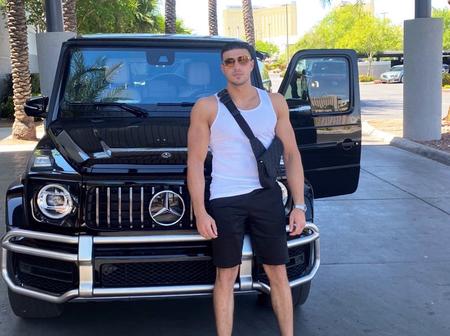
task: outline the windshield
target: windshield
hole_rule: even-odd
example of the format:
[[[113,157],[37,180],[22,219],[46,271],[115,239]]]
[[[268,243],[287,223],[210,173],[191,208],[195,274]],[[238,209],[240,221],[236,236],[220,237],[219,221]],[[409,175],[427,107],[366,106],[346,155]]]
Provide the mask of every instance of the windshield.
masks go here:
[[[75,49],[71,52],[69,71],[64,84],[61,104],[63,117],[65,111],[72,115],[75,107],[84,106],[80,111],[86,110],[86,105],[110,108],[121,103],[139,106],[147,110],[155,106],[170,106],[174,105],[191,106],[198,99],[205,96],[211,95],[225,87],[226,81],[220,69],[220,49],[154,48],[138,48],[134,47],[129,49],[122,48],[118,49],[91,48]],[[122,109],[113,109],[115,112]],[[104,104],[112,102],[116,104]]]
[[[390,71],[401,71],[403,70],[403,66],[395,66],[391,68]]]

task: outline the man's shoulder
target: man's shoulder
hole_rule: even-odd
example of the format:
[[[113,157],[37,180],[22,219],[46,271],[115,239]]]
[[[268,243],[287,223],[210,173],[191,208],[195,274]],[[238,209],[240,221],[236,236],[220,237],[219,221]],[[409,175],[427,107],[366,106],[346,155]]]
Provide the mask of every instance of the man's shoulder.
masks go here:
[[[278,102],[283,101],[285,100],[283,95],[277,92],[268,92],[268,94],[272,101]]]
[[[272,93],[273,92],[269,92],[268,94],[271,100],[273,107],[278,118],[284,114],[286,109],[287,104],[285,98],[282,94],[276,92]]]
[[[217,112],[217,101],[216,96],[212,95],[210,96],[204,97],[197,100],[192,110],[191,117],[196,116],[197,119],[206,121],[207,119],[208,124],[211,125],[212,121],[215,116]]]
[[[212,105],[216,105],[216,103],[217,99],[216,99],[215,95],[210,95],[212,96],[203,97],[197,100],[195,104],[196,107],[199,108],[209,107]]]

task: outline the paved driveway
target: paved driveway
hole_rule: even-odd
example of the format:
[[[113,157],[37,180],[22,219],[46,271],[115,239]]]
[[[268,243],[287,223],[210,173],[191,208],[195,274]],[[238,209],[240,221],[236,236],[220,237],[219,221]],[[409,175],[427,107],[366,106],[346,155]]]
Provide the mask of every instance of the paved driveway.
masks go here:
[[[360,184],[357,192],[349,195],[317,200],[315,205],[316,221],[321,230],[322,265],[313,283],[310,297],[306,304],[295,311],[295,329],[297,335],[337,336],[352,335],[421,335],[446,336],[450,334],[449,314],[450,307],[450,171],[447,166],[367,138],[364,141]],[[52,320],[22,321],[14,316],[8,305],[4,281],[0,285],[0,335],[123,335],[214,335],[214,328],[211,298],[204,298],[122,303],[70,304],[63,317]],[[240,296],[236,302],[235,335],[278,335],[276,322],[271,310],[256,306],[254,296]],[[0,218],[4,218],[4,193],[9,182],[23,167],[28,153],[0,153]]]

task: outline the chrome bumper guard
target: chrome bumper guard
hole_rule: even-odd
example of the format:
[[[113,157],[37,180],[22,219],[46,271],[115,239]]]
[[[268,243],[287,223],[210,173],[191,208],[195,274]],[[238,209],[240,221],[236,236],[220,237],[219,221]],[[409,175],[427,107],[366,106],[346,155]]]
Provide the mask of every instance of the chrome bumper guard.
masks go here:
[[[206,239],[197,234],[158,235],[144,236],[70,236],[19,229],[12,229],[4,235],[1,242],[2,252],[2,275],[9,288],[16,293],[42,300],[55,303],[63,303],[69,301],[81,301],[93,299],[112,299],[148,297],[180,296],[205,294],[213,291],[214,285],[210,284],[201,285],[136,287],[125,288],[94,288],[93,249],[94,244],[121,244],[187,242],[202,241]],[[15,284],[8,273],[7,266],[7,251],[71,262],[75,263],[79,268],[79,288],[70,290],[59,296],[49,294],[42,291],[26,288]],[[247,234],[244,239],[242,258],[242,262],[239,273],[239,283],[235,283],[235,292],[243,292],[260,291],[270,294],[270,286],[258,281],[254,281],[252,277],[253,261],[253,253],[250,238]],[[311,231],[309,235],[287,241],[289,248],[314,242],[310,263],[313,267],[308,274],[290,282],[290,286],[294,287],[309,281],[315,276],[320,264],[319,230],[315,224],[308,222],[305,228],[306,231]],[[14,243],[13,239],[21,237],[69,244],[78,246],[78,254],[65,253],[25,246]]]

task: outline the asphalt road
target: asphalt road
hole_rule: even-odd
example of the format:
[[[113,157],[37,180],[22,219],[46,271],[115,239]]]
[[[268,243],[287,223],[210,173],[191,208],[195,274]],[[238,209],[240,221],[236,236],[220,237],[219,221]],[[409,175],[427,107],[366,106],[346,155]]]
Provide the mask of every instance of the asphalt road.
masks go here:
[[[391,119],[389,118],[399,119],[403,119],[403,84],[398,84],[395,83],[391,84],[360,84],[360,92],[362,112],[363,118],[370,119]],[[442,91],[442,117],[447,115],[450,104],[450,91]]]
[[[322,264],[313,282],[310,296],[306,304],[295,311],[295,335],[310,336],[365,336],[369,335],[448,336],[450,332],[449,316],[450,303],[450,169],[442,164],[384,144],[365,137],[363,144],[360,183],[358,189],[354,194],[315,200],[315,223],[320,227]],[[73,304],[68,306],[64,315],[58,319],[25,321],[15,317],[9,307],[4,281],[0,281],[0,335],[16,336],[41,335],[49,336],[110,335],[215,335],[211,298],[182,299],[142,302]],[[234,335],[251,336],[279,335],[272,310],[255,305],[255,296],[239,296],[236,301]],[[28,152],[0,152],[0,221],[4,232],[4,196],[8,183],[23,169]]]
[[[360,83],[360,95],[363,121],[365,119],[403,119],[403,84],[394,83],[392,84],[368,84]],[[443,91],[442,92],[442,117],[447,115],[450,105],[450,90]],[[271,75],[273,92],[277,92],[278,88],[281,83],[282,77]]]

